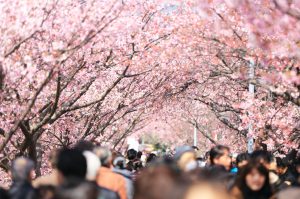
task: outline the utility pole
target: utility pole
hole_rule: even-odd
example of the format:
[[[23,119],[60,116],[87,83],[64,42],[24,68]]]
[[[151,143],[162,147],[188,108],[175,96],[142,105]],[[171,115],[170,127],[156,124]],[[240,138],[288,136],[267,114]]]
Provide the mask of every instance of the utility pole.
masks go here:
[[[255,75],[255,64],[253,60],[254,59],[251,59],[249,65],[249,91],[251,100],[255,99],[254,98],[255,92],[255,86],[251,81],[254,79]],[[248,153],[252,153],[254,149],[254,139],[252,134],[253,132],[253,126],[252,121],[250,121],[248,129],[248,144],[247,142]]]

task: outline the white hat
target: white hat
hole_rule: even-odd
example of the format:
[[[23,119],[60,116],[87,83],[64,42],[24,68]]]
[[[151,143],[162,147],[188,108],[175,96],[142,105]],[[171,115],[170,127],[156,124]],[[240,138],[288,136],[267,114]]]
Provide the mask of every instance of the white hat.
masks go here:
[[[89,151],[84,151],[83,154],[85,157],[87,162],[87,166],[86,179],[92,181],[94,181],[96,178],[99,167],[100,169],[101,164],[99,158],[93,153]]]

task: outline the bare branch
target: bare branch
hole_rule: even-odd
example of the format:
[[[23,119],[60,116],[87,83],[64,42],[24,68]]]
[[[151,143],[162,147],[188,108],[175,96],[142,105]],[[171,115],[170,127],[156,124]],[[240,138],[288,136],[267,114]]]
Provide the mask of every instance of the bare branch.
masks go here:
[[[125,131],[122,135],[122,136],[118,138],[118,139],[115,143],[113,148],[114,148],[126,137],[130,134],[135,127],[139,121],[141,116],[143,113],[142,111],[139,115],[134,118],[130,125],[128,125],[127,129]]]
[[[218,144],[217,141],[216,141],[208,135],[204,129],[200,127],[199,123],[195,120],[191,121],[188,121],[190,124],[195,125],[196,129],[206,138],[211,142],[216,145]]]
[[[298,20],[300,20],[300,12],[298,10],[290,8],[290,6],[287,10],[285,9],[281,6],[280,5],[277,0],[273,0],[273,2],[276,8],[283,13],[288,15]]]
[[[27,37],[23,39],[14,46],[6,53],[4,54],[4,58],[6,58],[12,54],[17,50],[21,47],[20,46],[35,36],[35,34],[38,34],[36,33],[41,32],[37,30],[35,31],[30,35]]]

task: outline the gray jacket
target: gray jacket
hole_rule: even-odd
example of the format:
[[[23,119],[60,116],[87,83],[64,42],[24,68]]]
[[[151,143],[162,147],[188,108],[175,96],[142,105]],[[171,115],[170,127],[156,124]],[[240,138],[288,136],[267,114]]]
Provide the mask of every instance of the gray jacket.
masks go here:
[[[134,189],[134,187],[132,177],[132,173],[129,171],[125,169],[122,170],[120,169],[115,168],[114,167],[113,172],[117,173],[121,175],[125,178],[126,184],[127,198],[129,199],[133,199]]]

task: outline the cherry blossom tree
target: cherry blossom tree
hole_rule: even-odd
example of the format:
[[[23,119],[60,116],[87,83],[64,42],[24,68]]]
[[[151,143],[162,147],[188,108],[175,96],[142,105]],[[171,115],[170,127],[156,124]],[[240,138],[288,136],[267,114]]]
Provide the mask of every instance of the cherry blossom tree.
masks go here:
[[[297,8],[297,3],[292,1],[284,11],[279,2],[261,1],[257,2],[251,1],[204,1],[201,5],[194,1],[189,1],[183,17],[188,16],[187,25],[183,27],[181,36],[186,35],[194,35],[189,41],[183,39],[178,41],[183,49],[189,49],[187,54],[189,58],[185,60],[193,74],[184,82],[168,93],[178,100],[178,94],[182,93],[181,97],[189,103],[193,100],[205,105],[215,113],[216,119],[231,129],[231,135],[236,133],[239,139],[247,136],[252,136],[267,143],[270,149],[276,151],[281,149],[286,150],[297,147],[297,143],[291,139],[299,136],[299,76],[298,57],[287,52],[297,53],[297,48],[287,48],[290,41],[297,41],[292,37],[286,38],[285,32],[280,29],[286,25],[282,21],[278,24],[272,25],[271,21],[279,21],[280,17],[285,16],[286,20],[294,20]],[[255,96],[248,95],[248,83],[256,84]],[[251,61],[255,66],[255,77],[250,79],[248,71]],[[251,123],[253,132],[248,132]],[[200,115],[196,110],[195,116]],[[294,31],[286,24],[290,31]],[[203,107],[199,105],[199,110]]]
[[[68,146],[74,144],[81,139],[86,139],[97,142],[110,142],[115,148],[143,120],[141,116],[159,100],[157,96],[161,91],[169,75],[158,71],[159,57],[150,56],[155,50],[170,34],[172,30],[161,22],[161,15],[156,19],[152,19],[156,9],[155,4],[142,3],[138,1],[114,1],[109,3],[100,1],[47,1],[23,1],[1,2],[1,22],[1,100],[1,167],[7,171],[9,161],[17,156],[26,154],[38,163],[43,156],[38,152],[50,150],[54,147]],[[36,173],[40,175],[40,164]]]

